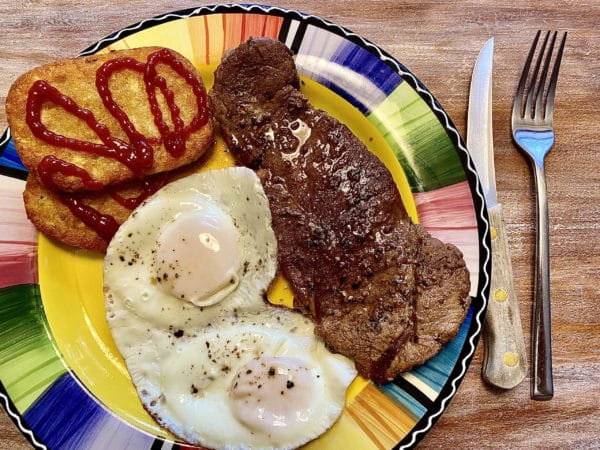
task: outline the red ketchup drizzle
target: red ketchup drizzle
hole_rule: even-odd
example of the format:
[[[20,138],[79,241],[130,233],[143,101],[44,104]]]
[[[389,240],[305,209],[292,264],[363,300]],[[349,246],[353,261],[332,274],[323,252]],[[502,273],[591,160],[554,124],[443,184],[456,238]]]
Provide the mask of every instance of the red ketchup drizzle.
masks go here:
[[[62,203],[66,205],[74,215],[84,222],[87,226],[95,230],[98,235],[107,242],[113,237],[120,225],[111,215],[105,214],[86,204],[80,198],[81,194],[60,194],[59,197]],[[167,183],[168,178],[165,176],[143,181],[142,192],[135,197],[126,198],[120,195],[117,188],[112,188],[108,191],[110,196],[121,205],[129,210],[133,210],[138,206],[146,199],[162,187]]]
[[[124,164],[140,177],[143,173],[142,169],[148,165],[138,161],[139,157],[129,144],[111,135],[107,127],[97,121],[94,115],[90,110],[80,107],[69,97],[63,94],[57,89],[44,80],[37,80],[29,90],[26,109],[26,121],[34,135],[38,138],[50,144],[78,151],[82,151],[116,159]],[[67,137],[50,131],[41,121],[41,113],[42,105],[46,102],[51,102],[62,107],[76,117],[85,121],[86,125],[92,129],[104,144],[100,144]],[[57,188],[53,181],[48,187]],[[68,175],[77,175],[82,172],[68,173]],[[91,190],[91,185],[85,187]],[[48,167],[43,167],[48,171]]]
[[[46,155],[38,165],[38,173],[43,184],[49,187],[54,186],[53,175],[56,173],[61,173],[66,176],[75,176],[80,178],[88,189],[95,190],[101,189],[105,186],[100,182],[92,178],[87,171],[73,164],[58,158],[52,155]]]
[[[128,137],[128,143],[112,135],[108,127],[97,121],[92,111],[81,107],[72,99],[44,80],[34,82],[28,93],[26,109],[26,122],[34,135],[41,140],[56,146],[112,158],[127,166],[140,179],[153,165],[153,145],[164,144],[167,151],[175,158],[184,154],[188,137],[207,123],[209,117],[205,90],[199,79],[169,49],[162,49],[148,55],[146,64],[129,57],[116,58],[105,62],[96,72],[96,87],[104,105]],[[120,106],[114,101],[109,86],[109,81],[114,72],[127,69],[142,73],[147,97],[155,124],[160,132],[160,139],[146,137],[138,131]],[[58,134],[48,129],[43,123],[41,117],[42,105],[47,102],[53,103],[83,121],[98,137],[102,143],[83,141]],[[104,187],[103,183],[95,179],[84,169],[50,154],[43,158],[37,167],[41,180],[50,189],[57,189],[53,176],[57,173],[80,178],[87,190],[98,190]],[[82,202],[76,194],[60,194],[61,201],[81,220],[107,241],[111,239],[119,225],[112,216],[103,214]],[[187,126],[181,117],[173,91],[168,88],[166,80],[157,73],[157,64],[169,65],[190,86],[196,98],[197,113]],[[109,194],[123,206],[132,210],[150,195],[164,185],[165,182],[145,182],[143,192],[137,197],[126,199],[113,190]],[[170,112],[173,129],[165,122],[156,97],[157,88],[162,93]]]
[[[122,206],[130,210],[134,209],[138,206],[151,195],[153,194],[166,184],[168,180],[166,176],[155,178],[151,180],[144,180],[143,183],[142,192],[138,195],[134,197],[126,198],[120,195],[116,189],[109,190],[110,196]]]
[[[83,203],[75,193],[70,195],[60,195],[61,202],[67,206],[73,214],[81,220],[84,224],[92,229],[103,239],[108,242],[114,235],[119,227],[119,223],[110,215],[101,213],[97,210]]]

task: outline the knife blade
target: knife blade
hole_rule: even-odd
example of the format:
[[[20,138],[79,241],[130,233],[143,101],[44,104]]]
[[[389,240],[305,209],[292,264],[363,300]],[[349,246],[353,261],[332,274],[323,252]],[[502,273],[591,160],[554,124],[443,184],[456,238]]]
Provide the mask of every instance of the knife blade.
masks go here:
[[[511,259],[502,212],[502,207],[497,198],[494,162],[492,117],[492,77],[494,41],[491,37],[484,45],[475,64],[471,81],[468,112],[467,139],[467,146],[481,180],[489,215],[492,252],[491,286],[484,328],[484,356],[482,374],[485,381],[492,385],[506,389],[513,388],[523,380],[527,373],[527,362],[517,296],[514,286]]]

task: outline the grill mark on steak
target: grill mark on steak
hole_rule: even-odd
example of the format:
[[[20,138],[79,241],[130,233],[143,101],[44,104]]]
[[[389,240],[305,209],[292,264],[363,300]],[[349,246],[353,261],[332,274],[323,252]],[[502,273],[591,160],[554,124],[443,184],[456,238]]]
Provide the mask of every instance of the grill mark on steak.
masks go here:
[[[412,223],[403,205],[396,186],[387,168],[340,122],[310,105],[299,89],[300,84],[292,53],[284,44],[268,39],[251,39],[227,55],[215,73],[215,82],[210,97],[225,140],[237,161],[256,170],[270,202],[274,230],[278,240],[278,259],[280,270],[290,283],[294,293],[294,306],[315,321],[317,333],[323,337],[328,347],[353,359],[360,374],[379,382],[387,381],[434,355],[457,331],[465,316],[469,301],[469,276],[462,256],[456,248],[434,239],[420,226]]]

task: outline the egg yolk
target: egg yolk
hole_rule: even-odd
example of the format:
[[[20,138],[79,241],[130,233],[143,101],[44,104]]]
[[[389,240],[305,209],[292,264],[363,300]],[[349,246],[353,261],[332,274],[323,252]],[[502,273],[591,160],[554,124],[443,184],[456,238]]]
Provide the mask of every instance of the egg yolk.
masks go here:
[[[216,205],[204,204],[200,209],[178,215],[160,234],[156,256],[157,279],[163,289],[171,295],[199,306],[215,304],[235,290],[239,282],[239,274],[241,265],[237,245],[237,231],[232,219]]]
[[[234,378],[234,382],[230,393],[233,404],[234,413],[238,420],[250,428],[270,435],[293,432],[303,428],[311,419],[313,415],[311,407],[316,395],[319,375],[308,368],[300,359],[287,357],[260,357],[252,360],[242,367]]]

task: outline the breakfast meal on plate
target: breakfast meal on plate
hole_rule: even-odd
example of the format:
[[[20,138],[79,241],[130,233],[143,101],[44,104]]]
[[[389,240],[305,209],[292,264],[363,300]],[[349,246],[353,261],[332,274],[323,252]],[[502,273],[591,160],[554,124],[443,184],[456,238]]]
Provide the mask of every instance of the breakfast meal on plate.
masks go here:
[[[115,342],[123,357],[143,405],[157,422],[187,442],[213,448],[294,448],[319,436],[335,422],[344,407],[346,389],[356,374],[352,362],[341,355],[329,352],[322,341],[315,336],[312,322],[297,312],[265,302],[264,295],[277,271],[277,243],[272,227],[268,202],[259,179],[251,169],[232,167],[192,175],[170,183],[141,204],[119,229],[109,245],[104,262],[104,285],[108,323]]]
[[[59,61],[38,67],[18,78],[7,96],[6,110],[16,149],[23,163],[29,170],[29,178],[24,196],[27,215],[38,229],[52,238],[70,246],[103,252],[115,231],[137,204],[171,178],[163,173],[188,165],[201,157],[213,142],[213,121],[202,79],[192,64],[173,50],[157,47],[146,47]]]
[[[125,50],[57,62],[34,69],[15,81],[7,99],[7,113],[17,152],[30,173],[23,196],[28,216],[37,229],[62,244],[104,253],[103,284],[108,326],[142,404],[156,422],[185,442],[212,448],[296,448],[328,431],[344,409],[347,389],[357,374],[383,384],[433,357],[457,332],[469,309],[469,274],[460,250],[438,240],[410,219],[392,176],[384,164],[341,122],[311,105],[302,92],[292,52],[282,43],[269,39],[251,39],[226,54],[216,71],[214,86],[208,95],[197,71],[189,61],[170,49],[154,47]],[[239,166],[207,171],[188,170],[213,144],[213,118]],[[293,309],[270,304],[266,295],[277,275],[283,275],[293,292]]]
[[[462,254],[456,247],[433,238],[420,226],[412,223],[403,205],[397,188],[388,170],[347,127],[326,113],[311,106],[299,89],[299,79],[292,53],[283,43],[269,39],[251,39],[226,55],[215,73],[215,83],[209,94],[223,136],[237,161],[257,171],[269,201],[275,233],[278,241],[279,269],[289,282],[294,294],[294,307],[315,321],[317,334],[323,337],[328,348],[353,359],[360,374],[378,382],[386,382],[435,355],[457,332],[468,311],[470,279]]]

